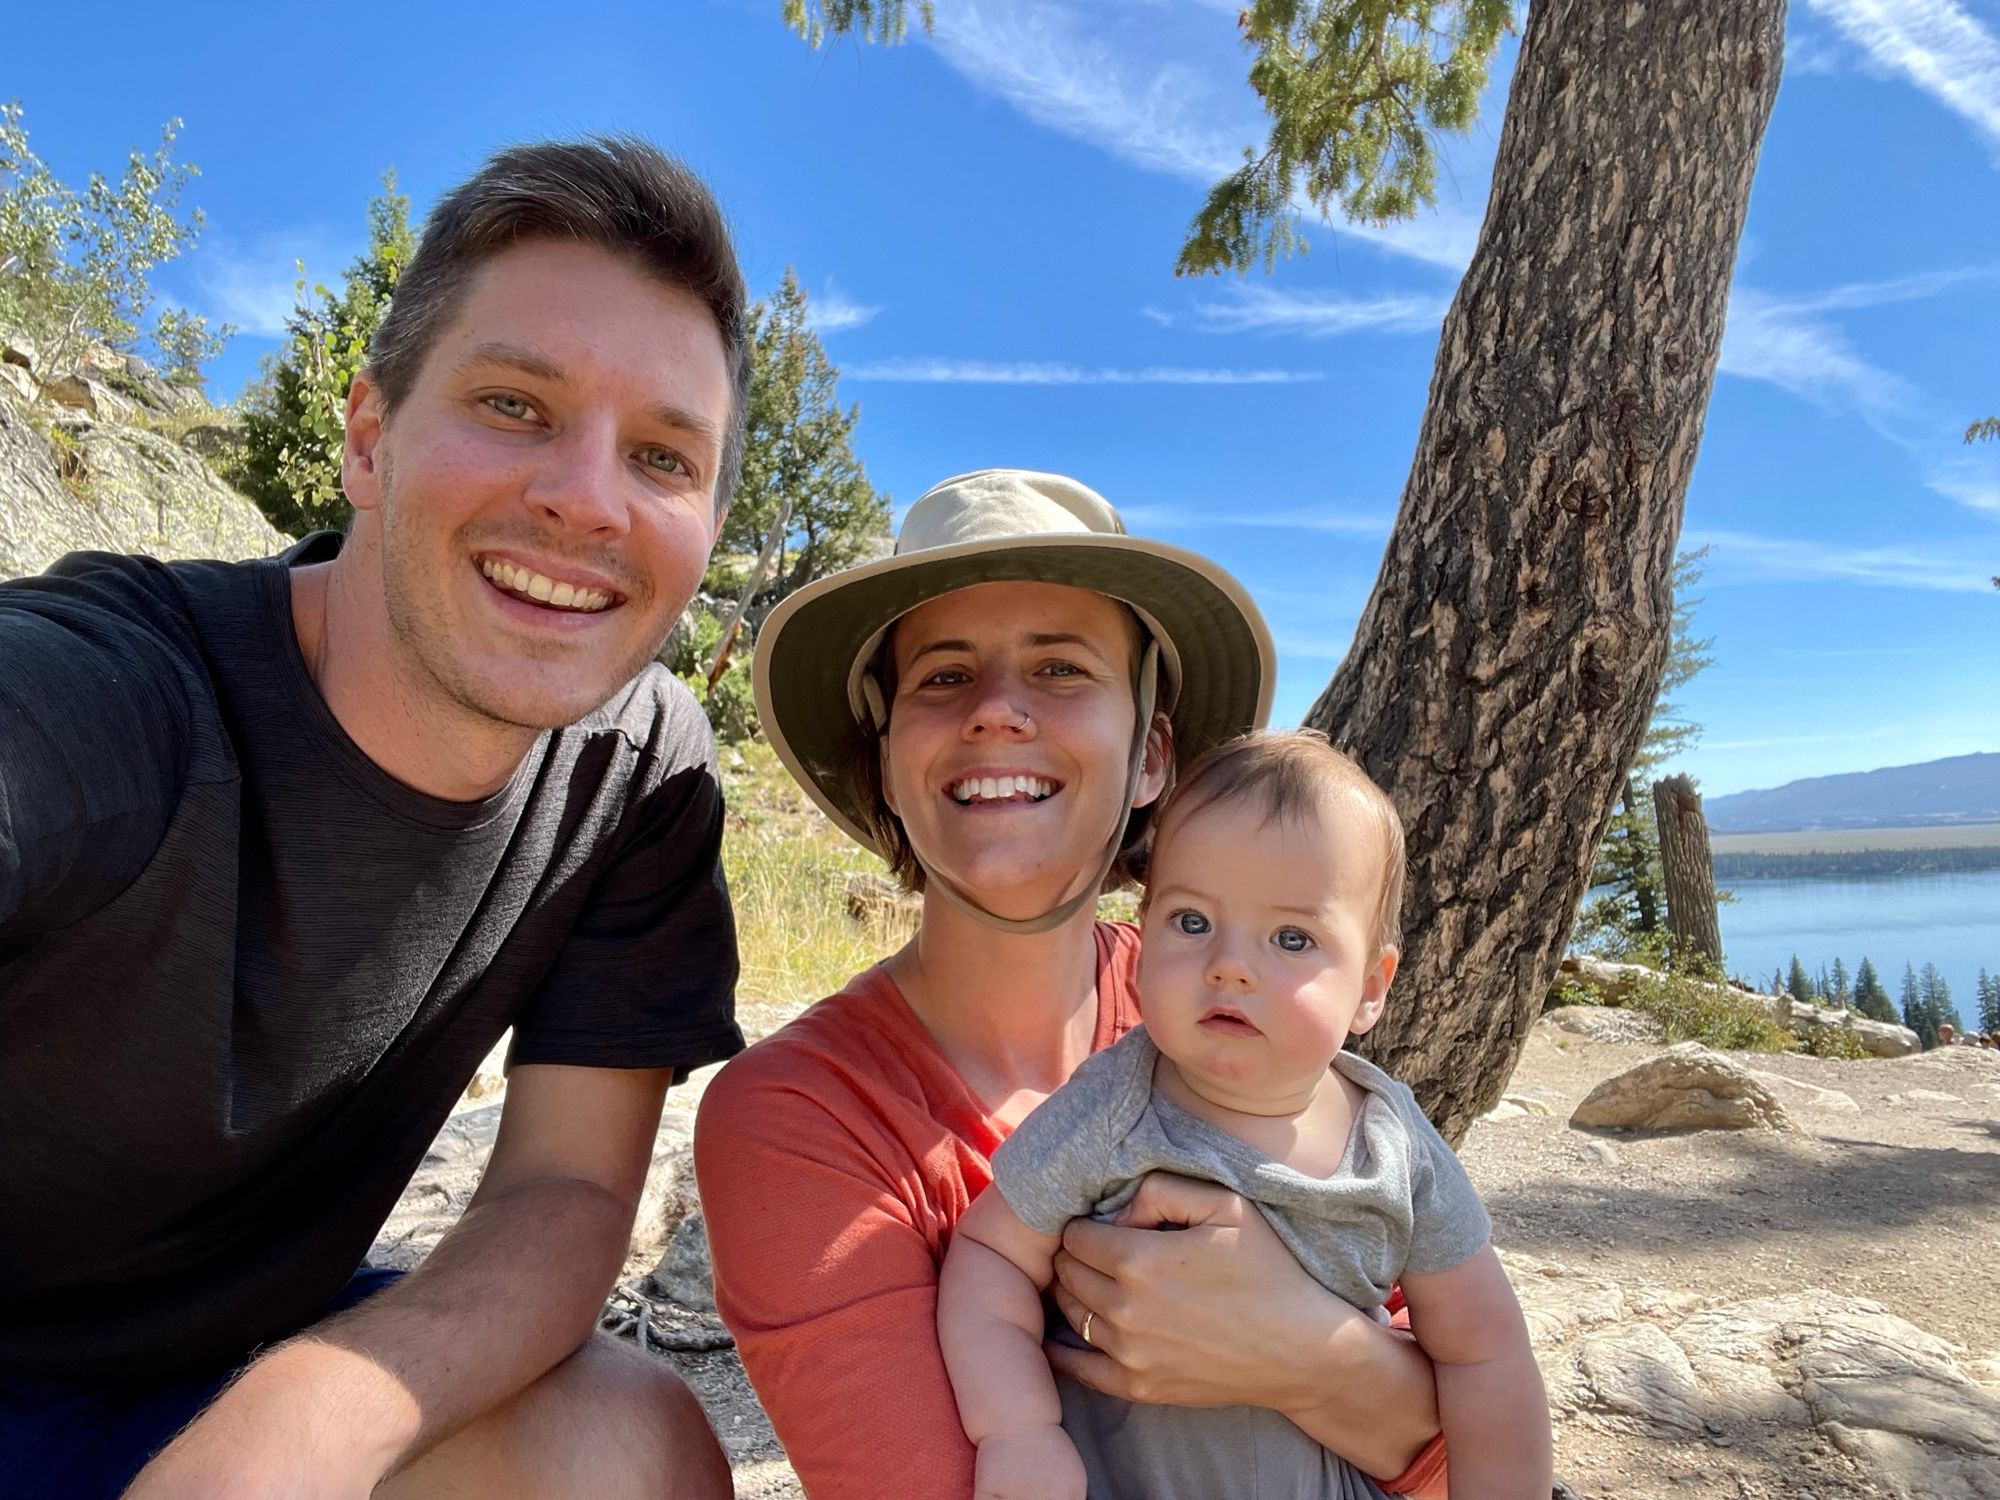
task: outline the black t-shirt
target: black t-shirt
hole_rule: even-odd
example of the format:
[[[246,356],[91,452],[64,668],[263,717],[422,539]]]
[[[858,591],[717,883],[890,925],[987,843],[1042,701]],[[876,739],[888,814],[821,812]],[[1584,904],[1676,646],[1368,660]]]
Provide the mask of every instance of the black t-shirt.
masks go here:
[[[719,860],[723,813],[706,721],[684,685],[653,665],[580,724],[543,735],[506,788],[477,803],[442,802],[394,780],[358,750],[318,695],[296,643],[287,564],[332,557],[339,539],[324,535],[265,563],[177,563],[78,553],[40,577],[0,585],[0,1369],[46,1378],[136,1382],[224,1364],[316,1318],[356,1267],[476,1065],[511,1024],[514,1062],[687,1070],[736,1052],[734,928]]]

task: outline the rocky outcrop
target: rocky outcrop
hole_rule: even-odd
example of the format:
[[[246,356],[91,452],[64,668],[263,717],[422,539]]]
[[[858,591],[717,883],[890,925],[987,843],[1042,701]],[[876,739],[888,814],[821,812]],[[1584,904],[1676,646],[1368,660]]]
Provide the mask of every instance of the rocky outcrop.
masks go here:
[[[1543,1024],[1594,1040],[1627,1043],[1656,1043],[1664,1040],[1664,1031],[1657,1019],[1645,1012],[1598,1005],[1569,1005],[1545,1011],[1539,1020]]]
[[[146,553],[163,558],[265,556],[287,542],[253,504],[224,483],[201,457],[167,434],[178,427],[215,428],[199,395],[166,384],[143,363],[105,350],[88,351],[83,369],[56,373],[35,371],[33,352],[1,336],[7,377],[0,380],[0,579],[38,573],[69,551],[88,549]]]
[[[1761,1128],[1795,1131],[1799,1128],[1771,1090],[1741,1064],[1694,1042],[1683,1042],[1596,1085],[1571,1115],[1571,1124],[1578,1127],[1677,1130]]]
[[[1505,1253],[1503,1260],[1522,1304],[1558,1423],[1578,1422],[1658,1442],[1697,1442],[1720,1448],[1790,1449],[1869,1493],[1929,1500],[2000,1500],[2000,1398],[1972,1376],[1986,1365],[1870,1301],[1815,1289],[1731,1303],[1705,1302],[1633,1280],[1615,1282],[1526,1256]]]

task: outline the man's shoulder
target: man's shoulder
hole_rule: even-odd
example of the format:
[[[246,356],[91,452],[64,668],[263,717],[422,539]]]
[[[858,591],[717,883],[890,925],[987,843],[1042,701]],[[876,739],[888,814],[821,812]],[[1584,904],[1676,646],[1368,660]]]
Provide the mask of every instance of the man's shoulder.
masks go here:
[[[713,767],[714,745],[707,717],[688,685],[657,661],[649,663],[604,704],[573,726],[573,732],[582,739],[611,734],[624,741],[634,752],[655,762],[660,777],[691,767]]]

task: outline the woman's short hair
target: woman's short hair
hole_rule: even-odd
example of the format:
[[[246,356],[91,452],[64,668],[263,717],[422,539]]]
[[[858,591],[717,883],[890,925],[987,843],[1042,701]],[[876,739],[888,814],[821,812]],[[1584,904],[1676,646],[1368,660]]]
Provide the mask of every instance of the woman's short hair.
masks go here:
[[[1186,818],[1220,801],[1242,799],[1261,809],[1267,822],[1300,821],[1316,817],[1331,798],[1346,798],[1382,830],[1383,864],[1374,925],[1377,953],[1400,947],[1406,854],[1404,826],[1393,802],[1352,757],[1335,747],[1323,732],[1305,729],[1245,735],[1206,752],[1191,764],[1161,808],[1157,822],[1161,837]]]
[[[480,265],[517,243],[541,239],[588,243],[630,260],[641,269],[700,301],[713,318],[724,349],[732,387],[730,419],[714,493],[716,505],[728,503],[741,469],[751,363],[747,344],[745,287],[723,214],[704,182],[682,162],[637,137],[622,135],[524,145],[501,151],[437,203],[370,345],[369,368],[390,411],[414,390],[423,361],[455,316]]]

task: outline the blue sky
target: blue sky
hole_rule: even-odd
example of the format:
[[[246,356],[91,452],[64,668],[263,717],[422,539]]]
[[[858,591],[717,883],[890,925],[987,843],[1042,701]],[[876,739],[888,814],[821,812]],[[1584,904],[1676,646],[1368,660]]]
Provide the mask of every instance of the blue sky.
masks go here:
[[[817,305],[872,478],[903,504],[944,475],[997,463],[1056,469],[1092,482],[1144,532],[1210,553],[1245,579],[1271,620],[1281,657],[1276,719],[1295,723],[1337,664],[1372,583],[1413,451],[1443,312],[1478,234],[1513,51],[1502,53],[1488,107],[1470,137],[1450,142],[1436,211],[1387,231],[1315,228],[1311,255],[1245,279],[1175,280],[1172,260],[1205,186],[1263,136],[1228,0],[938,0],[938,35],[895,49],[809,51],[779,24],[779,0],[660,0],[571,10],[496,2],[479,8],[408,5],[379,21],[345,6],[104,6],[88,22],[134,62],[117,81],[75,65],[77,16],[45,5],[10,18],[0,95],[23,101],[34,146],[69,181],[118,164],[176,114],[208,226],[197,251],[159,276],[170,296],[244,328],[211,382],[231,394],[276,341],[299,260],[330,282],[365,240],[364,202],[391,165],[420,212],[499,144],[549,135],[631,129],[677,150],[712,179],[731,216],[755,291],[795,266]],[[1682,695],[1707,736],[1684,763],[1714,793],[2000,746],[2000,443],[1964,447],[1963,428],[2000,404],[2000,0],[1793,0],[1785,80],[1765,144],[1683,541],[1711,548],[1697,628],[1714,639],[1715,665]]]

